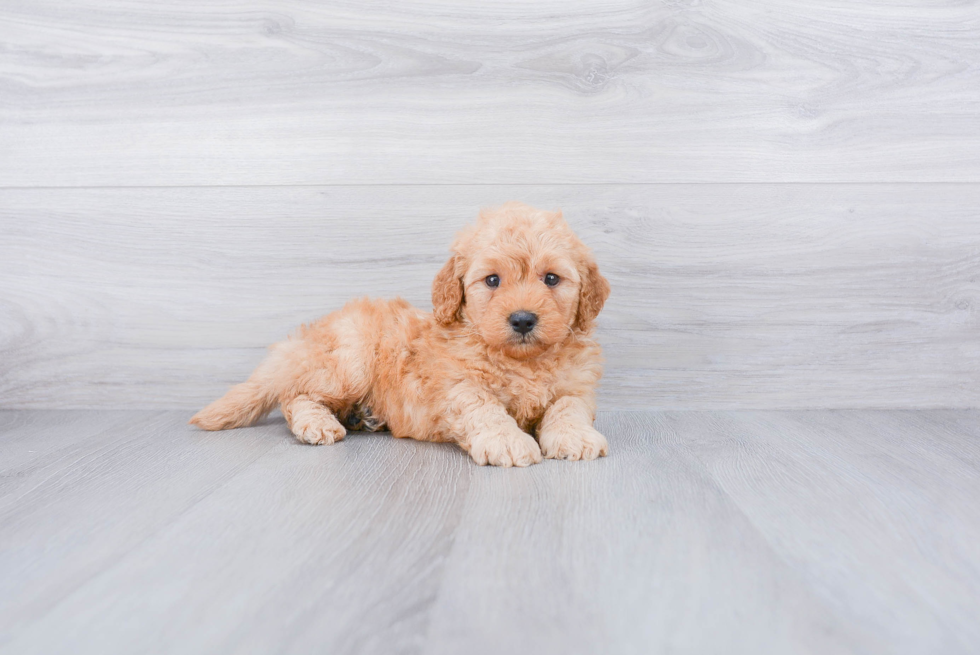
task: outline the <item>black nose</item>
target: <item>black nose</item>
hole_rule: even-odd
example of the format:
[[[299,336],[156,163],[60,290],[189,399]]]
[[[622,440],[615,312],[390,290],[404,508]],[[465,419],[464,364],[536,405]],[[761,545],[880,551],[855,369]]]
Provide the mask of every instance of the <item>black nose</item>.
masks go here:
[[[512,313],[509,317],[509,321],[514,331],[524,335],[532,331],[537,323],[538,317],[533,313],[524,310]]]

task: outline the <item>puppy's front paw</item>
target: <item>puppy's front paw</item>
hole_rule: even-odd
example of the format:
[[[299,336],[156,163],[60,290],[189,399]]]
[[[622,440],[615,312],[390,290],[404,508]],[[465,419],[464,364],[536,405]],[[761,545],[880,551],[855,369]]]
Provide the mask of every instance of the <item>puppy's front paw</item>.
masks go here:
[[[507,467],[513,466],[524,467],[542,461],[542,455],[537,443],[532,437],[515,427],[513,431],[506,431],[499,433],[482,434],[473,439],[468,448],[469,454],[477,464]]]
[[[547,458],[573,460],[591,460],[608,454],[608,444],[606,438],[591,426],[585,425],[561,425],[542,432],[539,436],[540,445],[543,455]]]

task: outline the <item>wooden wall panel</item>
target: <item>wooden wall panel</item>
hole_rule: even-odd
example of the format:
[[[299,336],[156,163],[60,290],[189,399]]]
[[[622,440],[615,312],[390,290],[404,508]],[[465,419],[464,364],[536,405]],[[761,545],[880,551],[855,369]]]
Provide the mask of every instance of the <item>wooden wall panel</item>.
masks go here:
[[[980,405],[980,186],[934,185],[756,185],[390,186],[137,189],[0,190],[0,405],[7,407],[197,407],[247,375],[271,342],[357,295],[402,296],[428,310],[430,281],[445,259],[451,236],[483,206],[518,198],[543,207],[560,207],[595,253],[614,290],[599,324],[608,362],[601,398],[602,408],[670,407],[963,407]]]
[[[395,2],[228,1],[148,3],[137,0],[19,0],[4,3],[0,23],[0,186],[222,185],[386,183],[917,182],[980,182],[980,14],[976,2],[878,3],[825,0],[787,3],[723,0],[708,2],[624,0],[460,3],[452,0]]]

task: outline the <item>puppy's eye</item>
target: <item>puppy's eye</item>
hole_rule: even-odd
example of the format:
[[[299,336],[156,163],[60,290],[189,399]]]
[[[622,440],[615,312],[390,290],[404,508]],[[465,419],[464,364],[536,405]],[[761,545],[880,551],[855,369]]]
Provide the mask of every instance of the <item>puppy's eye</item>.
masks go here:
[[[544,278],[544,281],[547,286],[552,287],[556,286],[560,280],[559,276],[553,273],[547,273]]]
[[[486,277],[485,282],[489,288],[497,288],[500,283],[500,279],[498,275],[494,274]]]

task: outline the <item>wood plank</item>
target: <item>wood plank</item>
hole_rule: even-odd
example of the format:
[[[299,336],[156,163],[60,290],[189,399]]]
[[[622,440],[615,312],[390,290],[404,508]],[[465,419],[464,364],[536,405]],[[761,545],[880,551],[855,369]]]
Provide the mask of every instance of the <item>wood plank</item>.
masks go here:
[[[319,448],[298,443],[280,421],[258,428],[204,435],[184,427],[185,413],[168,412],[166,422],[148,426],[135,442],[133,432],[120,433],[126,445],[99,470],[76,472],[77,482],[47,501],[35,494],[19,507],[17,517],[4,517],[1,570],[17,573],[4,581],[6,650],[19,653],[72,652],[84,653],[161,652],[214,653],[312,652],[328,644],[330,652],[388,652],[393,643],[406,647],[419,644],[441,579],[440,571],[465,499],[471,465],[463,452],[447,444],[424,444],[383,435],[353,434],[337,445]],[[98,555],[98,567],[85,561]]]
[[[118,432],[146,422],[147,410],[125,411],[77,411],[67,415],[60,412],[22,412],[0,411],[0,441],[3,445],[3,457],[0,461],[0,508],[16,504],[21,496],[52,478],[62,475],[88,453],[118,439]]]
[[[651,3],[631,0],[464,3],[432,0],[362,5],[343,2],[179,2],[152,6],[138,0],[5,1],[0,28],[3,103],[0,108],[0,186],[455,183],[734,182],[980,182],[980,16],[973,5],[952,0],[904,5],[826,0],[778,5],[763,2]]]
[[[250,429],[204,435],[187,429],[182,412],[146,412],[141,423],[130,413],[1,412],[0,462],[20,445],[16,436],[89,428],[101,417],[109,437],[99,443],[79,433],[87,455],[0,512],[0,653],[211,653],[324,652],[525,653],[656,652],[971,653],[978,637],[980,513],[980,472],[974,461],[980,412],[936,412],[602,412],[597,425],[610,438],[611,456],[591,463],[548,462],[519,471],[476,467],[454,446],[391,439],[386,434],[354,434],[334,447],[308,447],[293,441],[280,420]]]
[[[841,615],[850,617],[873,633],[888,636],[887,653],[973,653],[980,638],[980,506],[980,471],[952,452],[965,445],[976,454],[977,444],[936,412],[688,413],[669,413],[666,418],[678,445],[693,453],[783,560]],[[969,413],[971,424],[980,424],[980,413]]]
[[[601,413],[598,427],[610,438],[610,457],[576,466],[554,461],[506,476],[494,470],[476,470],[444,576],[438,604],[433,608],[427,653],[714,653],[883,652],[888,635],[870,633],[844,615],[835,615],[779,556],[683,446],[691,434],[672,435],[661,415],[653,413]]]
[[[102,431],[92,431],[91,413],[51,412],[38,421],[19,421],[18,433],[37,435],[37,448],[48,453],[1,499],[0,508],[0,649],[29,621],[44,614],[124,558],[142,542],[164,528],[277,444],[269,432],[279,433],[281,442],[288,440],[282,425],[256,428],[214,439],[186,425],[187,415],[182,412],[143,412],[141,420],[129,412],[95,415],[103,424]],[[60,424],[68,446],[54,451],[43,441],[53,424]],[[21,449],[17,440],[0,439],[0,462]]]
[[[977,407],[980,403],[980,344],[975,307],[980,306],[980,232],[977,227],[980,185],[617,185],[593,186],[348,187],[0,190],[0,277],[0,407],[195,408],[246,377],[272,342],[356,296],[402,296],[427,310],[432,277],[444,261],[453,233],[475,216],[479,207],[517,198],[545,207],[562,206],[570,222],[593,249],[614,290],[599,324],[608,364],[600,402],[606,408]]]

